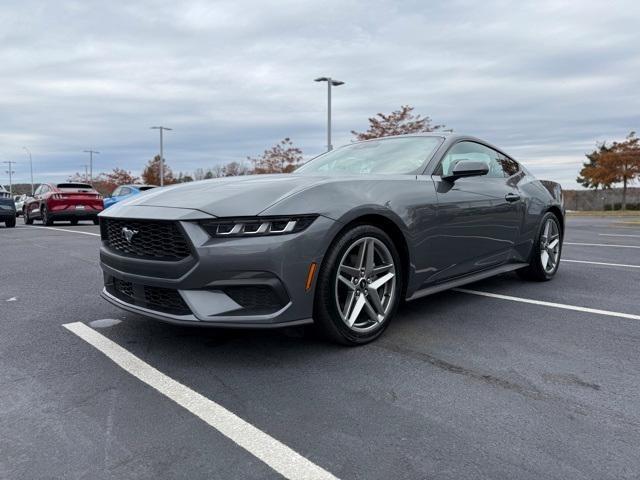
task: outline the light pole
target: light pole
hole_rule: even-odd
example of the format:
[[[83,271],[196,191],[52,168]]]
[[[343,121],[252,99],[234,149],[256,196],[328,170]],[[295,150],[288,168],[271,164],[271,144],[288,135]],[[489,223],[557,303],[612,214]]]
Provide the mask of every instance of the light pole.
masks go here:
[[[327,82],[327,97],[328,101],[327,118],[327,149],[328,151],[332,150],[331,137],[331,87],[343,85],[346,82],[335,80],[330,77],[321,77],[316,79],[313,81],[320,82]]]
[[[33,172],[33,170],[32,155],[30,151],[27,147],[23,147],[24,150],[28,153],[30,161],[30,170],[31,190],[31,194],[33,197],[34,191]]]
[[[93,162],[93,155],[96,154],[100,154],[100,152],[91,150],[85,150],[82,152],[90,154],[89,171],[89,182],[92,186],[93,178],[92,172]]]
[[[88,181],[88,171],[89,165],[85,164],[81,166],[83,166],[84,167],[85,173],[84,179],[87,183]]]
[[[17,162],[9,161],[5,161],[2,163],[8,164],[8,170],[5,172],[9,174],[9,192],[12,197],[12,191],[12,174],[16,172],[12,170],[12,165],[16,163]]]
[[[163,146],[163,130],[171,131],[173,129],[168,127],[160,126],[154,126],[150,129],[158,129],[160,132],[160,186],[162,187],[164,184],[164,167]]]

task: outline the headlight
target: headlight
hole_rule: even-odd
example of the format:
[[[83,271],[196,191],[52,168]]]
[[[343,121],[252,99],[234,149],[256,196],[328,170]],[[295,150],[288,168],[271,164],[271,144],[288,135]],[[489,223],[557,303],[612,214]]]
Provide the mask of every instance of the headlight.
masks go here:
[[[299,215],[301,216],[279,217],[259,217],[228,219],[205,220],[199,223],[212,237],[226,237],[274,235],[278,235],[296,233],[304,230],[310,226],[317,217],[317,215]]]

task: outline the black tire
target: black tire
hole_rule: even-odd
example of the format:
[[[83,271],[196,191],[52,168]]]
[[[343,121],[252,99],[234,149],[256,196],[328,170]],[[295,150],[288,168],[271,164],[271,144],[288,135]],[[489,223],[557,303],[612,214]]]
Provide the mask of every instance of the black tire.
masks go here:
[[[53,219],[51,218],[45,205],[43,205],[41,209],[41,217],[43,225],[48,226],[52,226],[53,224]]]
[[[94,218],[93,220],[93,224],[95,225],[99,225],[99,220],[98,218]]]
[[[29,217],[28,210],[26,210],[23,212],[23,216],[24,224],[27,225],[32,225],[33,223],[33,219]]]
[[[72,226],[74,226],[78,225],[78,219],[72,219],[70,222]]]
[[[326,254],[317,279],[314,304],[314,321],[316,326],[325,337],[340,344],[353,346],[365,344],[378,338],[386,329],[393,318],[398,307],[403,289],[402,283],[403,279],[402,265],[397,248],[389,236],[379,228],[369,225],[357,225],[342,233],[336,238]],[[396,280],[392,292],[391,303],[383,321],[372,329],[366,332],[357,332],[350,328],[342,319],[335,296],[337,279],[337,273],[341,260],[349,249],[358,241],[366,237],[372,237],[382,242],[389,252],[393,260]]]
[[[15,228],[16,226],[16,217],[12,217],[14,218],[5,221],[5,226],[8,228]]]
[[[556,215],[551,212],[547,212],[542,218],[531,254],[528,267],[517,270],[517,275],[524,279],[535,281],[550,281],[555,275],[559,267],[562,250],[563,237],[563,233],[560,222]],[[558,257],[554,267],[551,271],[546,270],[542,263],[541,257],[543,244],[544,227],[548,221],[554,222],[559,233],[559,244]]]

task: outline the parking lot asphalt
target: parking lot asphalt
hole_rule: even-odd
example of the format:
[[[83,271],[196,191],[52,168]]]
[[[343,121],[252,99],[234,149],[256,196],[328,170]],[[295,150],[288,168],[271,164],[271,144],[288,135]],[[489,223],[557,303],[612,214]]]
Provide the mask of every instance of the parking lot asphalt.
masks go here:
[[[20,479],[59,478],[127,478],[250,479],[283,478],[274,468],[257,457],[262,445],[242,446],[182,404],[125,369],[62,325],[81,322],[176,382],[223,407],[338,479],[390,479],[619,479],[640,477],[640,354],[640,225],[627,218],[573,217],[568,219],[562,266],[553,282],[529,284],[511,273],[464,287],[472,292],[450,291],[405,304],[383,338],[357,349],[332,345],[301,328],[272,331],[216,330],[171,326],[120,311],[100,299],[101,277],[98,261],[98,227],[91,225],[22,226],[0,230],[0,478]],[[510,298],[491,298],[476,292],[498,294]]]

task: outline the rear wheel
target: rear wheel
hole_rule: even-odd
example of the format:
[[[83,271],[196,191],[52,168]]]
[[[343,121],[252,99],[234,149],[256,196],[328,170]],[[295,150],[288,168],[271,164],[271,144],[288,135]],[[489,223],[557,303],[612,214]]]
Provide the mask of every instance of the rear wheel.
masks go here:
[[[53,220],[50,215],[46,206],[43,205],[41,210],[41,214],[42,222],[44,225],[49,226],[53,225]]]
[[[560,224],[558,219],[553,213],[549,212],[543,216],[539,233],[532,251],[529,266],[519,270],[516,272],[523,278],[538,281],[547,281],[553,278],[559,266],[561,253],[562,241],[562,234]]]
[[[7,228],[14,228],[16,225],[16,217],[14,217],[5,221],[5,224]]]
[[[314,319],[324,334],[334,341],[348,345],[364,344],[377,338],[388,326],[398,306],[402,289],[401,261],[396,248],[389,236],[377,227],[366,225],[359,225],[342,234],[334,243],[326,255],[318,278],[314,308]]]

